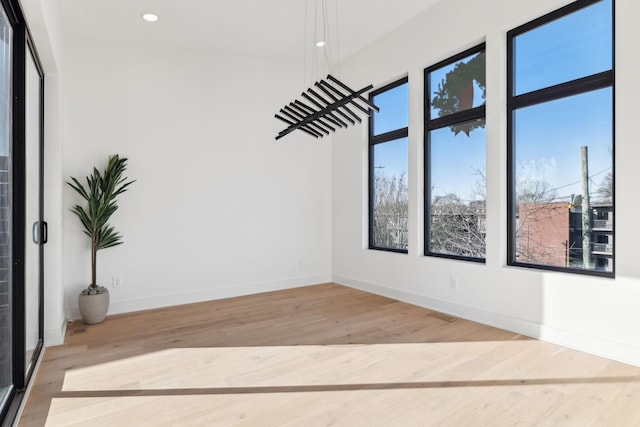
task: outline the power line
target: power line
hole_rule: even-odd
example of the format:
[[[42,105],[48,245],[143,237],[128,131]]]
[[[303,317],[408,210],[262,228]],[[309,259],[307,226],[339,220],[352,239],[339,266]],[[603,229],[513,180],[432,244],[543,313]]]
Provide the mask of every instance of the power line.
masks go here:
[[[563,185],[552,189],[548,191],[554,191],[574,185],[578,184],[582,182],[582,180],[578,180],[578,181],[568,184]],[[611,167],[608,167],[596,173],[590,175],[589,178],[590,179],[603,173],[611,169]]]

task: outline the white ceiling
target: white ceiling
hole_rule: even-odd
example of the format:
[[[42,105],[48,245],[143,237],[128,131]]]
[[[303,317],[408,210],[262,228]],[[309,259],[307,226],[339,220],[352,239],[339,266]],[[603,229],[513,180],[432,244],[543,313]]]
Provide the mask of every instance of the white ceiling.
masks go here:
[[[315,28],[314,19],[322,23],[321,0],[61,0],[64,36],[95,40],[146,45],[220,53],[270,57],[285,60],[295,60],[305,55],[305,43],[313,49]],[[339,49],[341,58],[348,57],[409,20],[440,0],[325,0],[330,37],[338,39],[338,48],[333,50],[334,56]],[[143,12],[154,12],[161,18],[155,23],[147,23],[140,18]]]

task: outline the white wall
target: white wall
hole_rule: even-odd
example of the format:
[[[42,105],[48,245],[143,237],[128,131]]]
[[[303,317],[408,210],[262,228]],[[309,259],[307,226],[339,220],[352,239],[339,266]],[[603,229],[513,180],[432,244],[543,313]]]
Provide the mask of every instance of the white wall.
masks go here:
[[[378,86],[408,74],[410,89],[410,119],[409,128],[410,238],[408,255],[367,250],[367,162],[366,129],[356,128],[335,135],[332,156],[333,178],[332,192],[333,218],[332,260],[334,281],[573,347],[640,365],[640,309],[640,265],[638,254],[640,201],[637,196],[637,160],[640,156],[640,147],[637,143],[637,101],[640,89],[636,83],[638,66],[637,47],[640,31],[634,21],[640,12],[640,6],[632,0],[616,0],[616,264],[616,280],[508,267],[506,260],[506,31],[568,3],[564,0],[517,1],[509,0],[447,0],[440,3],[400,29],[377,41],[342,65],[344,81],[364,76]],[[422,108],[424,68],[485,40],[487,45],[487,265],[423,256],[423,163]],[[459,277],[459,289],[450,289],[449,276]]]
[[[111,221],[124,236],[124,245],[98,252],[98,283],[111,287],[113,276],[121,278],[121,288],[111,289],[111,314],[330,281],[331,198],[330,142],[319,143],[303,135],[293,134],[276,143],[273,138],[283,126],[272,115],[300,91],[299,66],[262,60],[108,44],[95,41],[65,40],[65,60],[63,125],[64,133],[64,176],[84,177],[94,165],[102,165],[113,152],[129,158],[128,175],[138,181],[121,197],[120,208]],[[78,318],[77,295],[90,281],[89,241],[81,232],[78,219],[65,209],[64,222],[64,265],[65,305],[71,318]],[[79,200],[70,188],[64,190],[64,207],[68,207]]]

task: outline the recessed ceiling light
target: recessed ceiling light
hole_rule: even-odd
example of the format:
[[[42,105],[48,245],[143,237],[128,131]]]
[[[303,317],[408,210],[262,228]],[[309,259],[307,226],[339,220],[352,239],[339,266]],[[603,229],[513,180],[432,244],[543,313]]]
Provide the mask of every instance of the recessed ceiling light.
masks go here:
[[[142,16],[143,19],[148,22],[154,22],[158,21],[159,18],[158,15],[151,13],[144,13]]]
[[[326,42],[324,41],[318,41],[316,44],[317,47],[324,47],[326,44]]]

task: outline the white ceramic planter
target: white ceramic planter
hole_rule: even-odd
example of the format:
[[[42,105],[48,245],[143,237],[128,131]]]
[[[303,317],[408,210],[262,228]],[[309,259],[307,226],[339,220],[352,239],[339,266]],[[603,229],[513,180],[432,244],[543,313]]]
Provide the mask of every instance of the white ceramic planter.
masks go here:
[[[101,323],[106,316],[109,305],[109,292],[105,292],[100,294],[88,295],[79,294],[79,309],[84,323],[89,324],[94,324]]]

